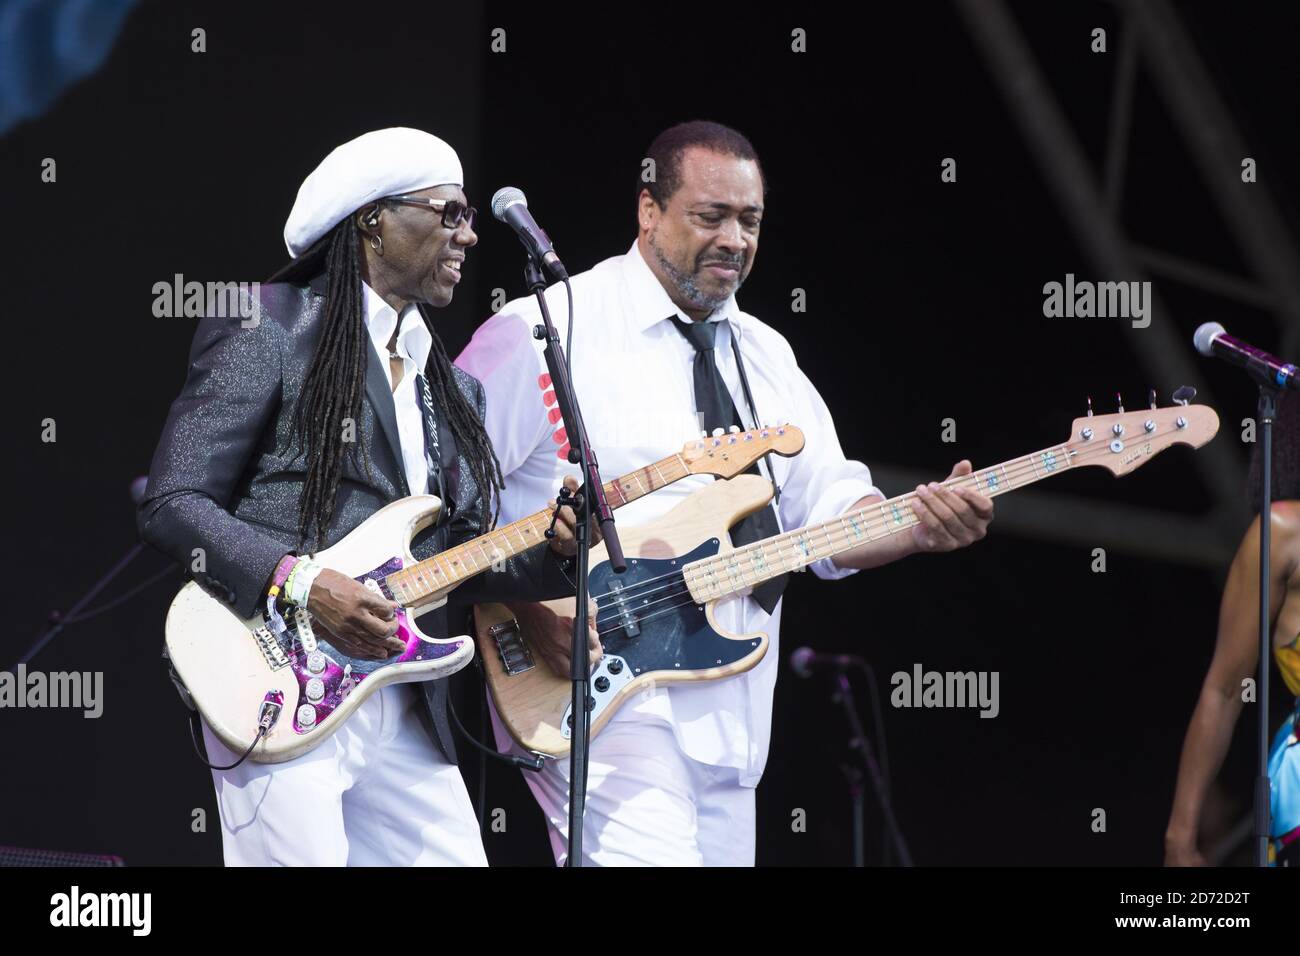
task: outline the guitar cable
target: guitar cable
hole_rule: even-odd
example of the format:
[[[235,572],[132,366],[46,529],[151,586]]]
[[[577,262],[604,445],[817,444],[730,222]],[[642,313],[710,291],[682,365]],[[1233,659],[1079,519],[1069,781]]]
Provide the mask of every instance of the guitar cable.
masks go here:
[[[540,772],[544,766],[544,758],[537,756],[522,756],[502,753],[486,745],[469,733],[462,723],[451,699],[448,694],[447,705],[457,730],[468,742],[485,754],[517,768]],[[255,738],[246,750],[234,763],[227,765],[218,765],[210,763],[206,758],[206,751],[200,744],[198,726],[200,718],[198,711],[191,711],[189,724],[192,741],[198,761],[209,769],[223,771],[236,768],[246,760],[270,730],[269,725],[265,721],[260,724]]]
[[[224,771],[236,768],[247,759],[258,744],[266,735],[269,730],[269,726],[265,724],[260,724],[255,738],[244,753],[234,763],[227,765],[215,765],[206,760],[206,748],[201,746],[198,734],[199,715],[198,711],[192,711],[190,715],[189,727],[197,759],[206,767],[212,770]]]
[[[456,710],[450,694],[447,694],[447,706],[457,730],[464,739],[484,754],[497,759],[514,767],[539,772],[543,769],[545,761],[543,757],[537,756],[523,756],[500,752],[494,747],[490,747],[480,741],[465,728]]]

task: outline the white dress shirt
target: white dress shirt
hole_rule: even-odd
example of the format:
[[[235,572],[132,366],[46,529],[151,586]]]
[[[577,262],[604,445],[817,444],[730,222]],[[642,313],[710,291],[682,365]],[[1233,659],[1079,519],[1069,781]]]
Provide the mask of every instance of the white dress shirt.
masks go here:
[[[606,482],[677,452],[701,434],[691,374],[696,351],[670,321],[680,313],[634,244],[627,254],[606,260],[572,279],[575,322],[571,363],[574,386]],[[738,308],[733,296],[710,318],[720,321],[714,356],[746,428],[755,424],[741,386],[731,343],[737,338],[761,424],[789,422],[804,430],[806,445],[794,458],[770,457],[775,479],[782,491],[777,517],[783,530],[829,520],[869,494],[878,494],[866,465],[844,457],[826,404],[799,367],[784,336]],[[510,301],[478,330],[456,364],[483,382],[487,403],[486,427],[505,476],[500,522],[514,521],[552,501],[563,475],[578,472],[567,460],[567,441],[549,392],[541,346],[530,331],[541,319],[534,297]],[[773,644],[763,660],[746,674],[720,681],[659,687],[625,702],[613,720],[662,720],[672,726],[684,754],[704,764],[737,768],[742,785],[756,787],[766,761],[770,737],[773,694],[778,665],[781,603],[769,617],[750,596],[733,596],[715,608],[719,625],[735,633],[767,632]],[[692,475],[617,510],[616,521],[625,527],[653,522],[713,478]],[[567,334],[567,301],[562,284],[547,290],[548,305],[562,342]],[[822,578],[838,578],[853,573],[824,559],[811,567]]]
[[[402,310],[395,351],[403,359],[403,375],[393,396],[404,472],[411,495],[426,493],[429,472],[424,427],[424,415],[416,379],[417,374],[423,374],[432,346],[432,337],[416,305],[412,302]],[[370,338],[378,355],[391,392],[393,377],[388,348],[394,329],[398,327],[399,315],[367,284],[363,283],[365,321]]]

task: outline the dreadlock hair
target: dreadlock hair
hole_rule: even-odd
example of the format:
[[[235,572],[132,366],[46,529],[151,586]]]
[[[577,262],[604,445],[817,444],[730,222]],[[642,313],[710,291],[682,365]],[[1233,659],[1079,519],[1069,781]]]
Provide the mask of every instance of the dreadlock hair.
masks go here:
[[[1288,392],[1279,396],[1274,421],[1272,449],[1272,501],[1300,499],[1300,403]],[[1252,449],[1247,489],[1247,496],[1252,515],[1259,513],[1262,505],[1262,449],[1258,440]]]
[[[326,298],[321,336],[306,373],[294,412],[293,443],[306,452],[306,474],[299,500],[298,534],[301,548],[310,540],[322,545],[333,520],[344,455],[350,452],[344,439],[344,419],[359,422],[371,345],[363,314],[360,233],[349,216],[298,258],[275,273],[268,281],[303,283],[325,270]],[[484,499],[479,531],[486,534],[495,524],[503,482],[498,461],[480,417],[456,384],[451,364],[423,304],[418,308],[434,342],[423,372],[437,407],[447,419],[459,452],[468,462],[471,476]],[[370,474],[369,452],[361,440],[362,467]]]

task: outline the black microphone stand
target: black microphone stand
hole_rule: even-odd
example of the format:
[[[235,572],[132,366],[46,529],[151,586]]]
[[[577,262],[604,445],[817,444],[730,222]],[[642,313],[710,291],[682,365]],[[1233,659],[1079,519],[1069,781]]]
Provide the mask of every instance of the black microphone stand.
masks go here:
[[[1272,427],[1276,412],[1278,388],[1262,376],[1255,376],[1259,384],[1258,418],[1260,425],[1262,485],[1260,521],[1259,592],[1259,644],[1260,650],[1258,688],[1259,723],[1258,732],[1258,774],[1256,779],[1254,816],[1257,841],[1257,866],[1267,867],[1271,825],[1271,794],[1268,767],[1270,740],[1269,694],[1271,638],[1269,600],[1271,565],[1272,441]]]
[[[841,763],[841,769],[849,788],[852,803],[853,823],[853,867],[858,868],[865,868],[865,791],[862,770],[850,764]]]
[[[911,856],[894,814],[890,792],[878,765],[872,748],[860,720],[847,674],[842,667],[836,673],[836,691],[832,699],[842,705],[852,733],[849,746],[858,752],[867,771],[886,822],[886,826],[901,865],[908,868],[913,865]],[[855,801],[855,841],[858,845],[855,854],[855,866],[863,866],[860,799],[861,791],[860,782],[849,777],[849,782]]]
[[[111,581],[139,556],[146,546],[138,541],[125,554],[106,574],[65,613],[52,609],[35,641],[10,669],[15,672],[19,664],[27,664],[60,633],[66,624],[76,622],[77,617]]]
[[[582,866],[582,823],[585,807],[590,726],[588,681],[590,666],[587,639],[588,620],[589,520],[594,513],[600,526],[612,570],[621,574],[626,567],[613,519],[613,511],[606,498],[597,460],[589,441],[568,373],[568,365],[544,295],[546,284],[541,266],[530,251],[525,270],[525,282],[538,301],[544,324],[533,329],[534,337],[545,340],[544,356],[570,447],[569,461],[581,466],[583,486],[575,497],[563,488],[557,497],[557,509],[570,504],[576,513],[577,565],[576,609],[571,652],[572,701],[567,866]]]

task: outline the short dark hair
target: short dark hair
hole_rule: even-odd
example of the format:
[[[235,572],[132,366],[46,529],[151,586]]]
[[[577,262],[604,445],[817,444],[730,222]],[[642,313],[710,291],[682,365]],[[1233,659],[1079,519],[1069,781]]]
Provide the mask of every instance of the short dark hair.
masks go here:
[[[756,152],[749,139],[736,130],[713,121],[695,120],[674,125],[660,133],[649,146],[645,157],[653,161],[654,178],[649,182],[643,180],[644,166],[638,176],[637,195],[646,189],[662,209],[681,185],[681,160],[683,152],[689,147],[702,147],[718,153],[752,161],[758,166],[760,178],[766,193],[766,181]]]
[[[1276,501],[1300,499],[1300,403],[1293,394],[1283,393],[1278,400],[1273,430],[1272,465],[1272,500]],[[1261,445],[1257,442],[1252,449],[1247,487],[1247,496],[1252,515],[1259,513],[1262,505],[1262,462]]]

